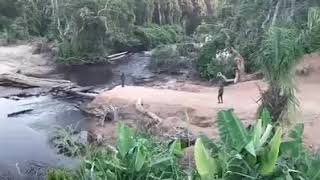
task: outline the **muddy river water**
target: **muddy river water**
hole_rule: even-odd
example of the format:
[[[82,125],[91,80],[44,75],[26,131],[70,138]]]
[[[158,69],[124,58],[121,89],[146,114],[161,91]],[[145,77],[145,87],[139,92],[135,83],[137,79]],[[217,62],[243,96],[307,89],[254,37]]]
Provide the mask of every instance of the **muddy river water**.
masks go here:
[[[79,128],[83,127],[86,121],[86,117],[76,108],[72,100],[57,98],[49,95],[35,97],[23,98],[16,100],[0,98],[0,179],[43,179],[43,177],[37,177],[28,170],[32,165],[32,163],[40,163],[45,166],[54,167],[64,167],[69,168],[76,167],[80,160],[70,158],[57,154],[55,150],[51,147],[48,139],[55,126],[78,125]],[[150,58],[141,54],[135,54],[126,62],[119,65],[100,65],[78,66],[63,68],[59,71],[59,76],[65,79],[68,79],[82,86],[94,86],[97,91],[114,87],[120,83],[119,78],[121,73],[125,73],[127,77],[127,84],[133,84],[138,79],[145,79],[154,75],[147,69],[147,65]],[[27,109],[33,109],[33,111],[28,113],[9,118],[8,114]]]

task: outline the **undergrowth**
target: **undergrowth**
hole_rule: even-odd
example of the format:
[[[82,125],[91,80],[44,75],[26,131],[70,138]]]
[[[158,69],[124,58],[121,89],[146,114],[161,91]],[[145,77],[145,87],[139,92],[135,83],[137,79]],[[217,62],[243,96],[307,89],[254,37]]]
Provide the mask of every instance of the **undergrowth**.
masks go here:
[[[180,140],[176,140],[169,142],[159,142],[151,137],[140,135],[133,132],[133,130],[123,124],[118,124],[118,139],[116,145],[91,149],[82,158],[82,162],[80,167],[77,171],[73,172],[58,170],[51,170],[48,174],[48,180],[67,180],[71,179],[88,180],[102,180],[106,179],[129,180],[162,180],[166,179],[211,180],[215,179],[230,180],[246,179],[263,180],[275,179],[278,180],[315,180],[320,179],[320,159],[318,155],[314,155],[305,148],[303,144],[302,137],[304,128],[304,124],[297,124],[288,134],[284,134],[282,128],[277,125],[272,123],[272,119],[270,114],[265,108],[261,113],[260,117],[251,128],[245,128],[238,117],[233,112],[233,110],[226,110],[219,112],[217,122],[220,138],[214,141],[203,135],[198,138],[194,146],[194,152],[195,168],[187,171],[179,164],[179,160],[183,155],[184,148],[181,144]]]

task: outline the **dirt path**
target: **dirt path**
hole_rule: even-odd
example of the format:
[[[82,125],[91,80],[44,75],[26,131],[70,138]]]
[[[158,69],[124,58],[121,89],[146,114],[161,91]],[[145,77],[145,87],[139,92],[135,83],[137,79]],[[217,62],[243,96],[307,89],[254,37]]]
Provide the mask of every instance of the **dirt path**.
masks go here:
[[[214,122],[217,112],[222,109],[233,108],[242,121],[246,124],[253,122],[255,120],[255,116],[258,105],[256,102],[260,96],[258,86],[265,88],[266,84],[261,81],[253,81],[225,87],[225,104],[217,104],[217,89],[213,87],[208,87],[179,83],[175,84],[175,90],[128,86],[124,88],[119,87],[101,94],[88,106],[88,110],[96,110],[107,105],[113,104],[119,107],[121,111],[126,112],[126,116],[121,117],[124,119],[130,119],[134,121],[139,121],[139,117],[132,115],[137,113],[134,108],[134,104],[138,98],[142,98],[145,107],[150,111],[154,112],[164,119],[163,125],[169,129],[174,127],[185,126],[189,125],[184,120],[184,111],[187,110],[191,119],[189,126],[192,132],[197,134],[204,133],[213,137],[217,135],[217,131]],[[320,95],[318,94],[320,90],[320,56],[314,56],[312,57],[306,57],[304,65],[310,65],[312,68],[308,76],[298,78],[298,91],[297,95],[300,102],[299,112],[293,119],[298,122],[305,122],[305,141],[317,151],[320,146],[320,130],[320,110],[319,106],[320,102]],[[107,125],[105,129],[101,129],[107,136],[110,135],[110,129],[113,129],[114,124]]]

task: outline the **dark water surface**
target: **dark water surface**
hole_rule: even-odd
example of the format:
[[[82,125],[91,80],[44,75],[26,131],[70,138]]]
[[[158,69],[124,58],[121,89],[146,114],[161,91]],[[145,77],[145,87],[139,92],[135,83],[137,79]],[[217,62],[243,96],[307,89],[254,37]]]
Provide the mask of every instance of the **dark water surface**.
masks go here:
[[[55,151],[49,144],[48,139],[55,126],[63,126],[80,124],[79,127],[84,127],[86,117],[73,105],[75,104],[65,99],[58,99],[48,95],[47,96],[33,97],[22,99],[17,101],[8,99],[0,98],[0,180],[5,179],[36,179],[24,173],[22,169],[29,168],[29,162],[39,162],[54,167],[74,168],[78,164],[78,160],[65,157],[61,155],[57,155]],[[59,70],[59,76],[72,81],[82,86],[94,86],[96,90],[108,89],[120,84],[120,77],[121,73],[125,73],[126,77],[126,84],[130,85],[134,84],[135,80],[147,78],[153,76],[147,67],[151,58],[140,53],[131,56],[125,61],[117,65],[104,64],[88,65],[65,67]],[[9,118],[7,116],[8,114],[27,109],[33,109],[32,112]],[[18,175],[18,170],[21,170],[22,175]],[[0,93],[6,93],[2,88]],[[7,176],[12,178],[6,178]]]
[[[18,172],[17,168],[18,166],[21,170],[29,167],[22,167],[24,166],[29,166],[29,163],[34,162],[40,162],[49,166],[57,167],[75,167],[78,161],[75,159],[68,158],[61,155],[57,155],[53,148],[48,144],[48,138],[55,126],[64,126],[73,124],[74,125],[83,122],[85,118],[72,104],[62,100],[57,100],[50,96],[43,96],[39,97],[33,97],[17,101],[1,98],[0,101],[0,176],[8,171],[15,176]],[[27,109],[34,109],[34,111],[14,117],[8,119],[7,114],[23,110]],[[21,175],[27,177],[29,175]]]
[[[124,73],[126,77],[126,84],[130,85],[134,84],[135,80],[152,76],[155,75],[149,71],[148,66],[150,61],[150,57],[145,55],[142,53],[136,53],[125,59],[120,61],[122,62],[118,64],[104,64],[80,65],[65,67],[61,67],[59,70],[60,73],[64,74],[64,78],[76,83],[81,86],[94,86],[99,89],[111,88],[120,84],[120,79],[121,73]]]

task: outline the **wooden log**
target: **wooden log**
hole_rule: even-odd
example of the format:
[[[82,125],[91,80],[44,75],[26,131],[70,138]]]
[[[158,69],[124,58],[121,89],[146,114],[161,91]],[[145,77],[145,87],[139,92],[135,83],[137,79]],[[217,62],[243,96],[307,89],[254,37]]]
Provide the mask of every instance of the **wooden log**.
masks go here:
[[[112,63],[117,60],[119,59],[123,59],[122,58],[126,57],[126,55],[123,55],[115,57],[107,60],[109,61],[108,62]]]
[[[94,99],[97,95],[98,94],[91,93],[87,93],[75,91],[70,90],[72,91],[66,91],[70,94],[72,94],[82,97],[89,99]]]
[[[128,53],[127,51],[125,52],[119,53],[107,56],[107,58],[111,58],[109,59],[117,57],[122,56]]]
[[[21,74],[9,73],[7,74],[1,74],[0,77],[0,84],[8,86],[30,88],[38,87],[43,88],[48,92],[47,88],[48,90],[49,88],[51,92],[63,92],[67,94],[75,95],[86,98],[93,99],[97,94],[93,93],[89,93],[87,92],[93,88],[91,87],[82,87],[78,86],[70,81],[66,80],[36,78],[23,75]]]
[[[9,86],[28,87],[46,87],[44,88],[63,87],[65,88],[70,87],[68,88],[77,86],[76,85],[70,81],[57,79],[48,79],[31,77],[16,73],[7,73],[3,74],[0,74],[0,84],[9,85]]]
[[[33,111],[33,109],[28,109],[24,110],[12,113],[8,114],[7,117],[13,117],[23,114],[28,113]]]
[[[143,106],[142,104],[142,100],[143,99],[139,98],[136,103],[136,106],[135,106],[137,110],[138,111],[143,114],[149,117],[157,123],[155,124],[159,124],[163,122],[163,119],[158,116],[154,113],[146,110]]]

